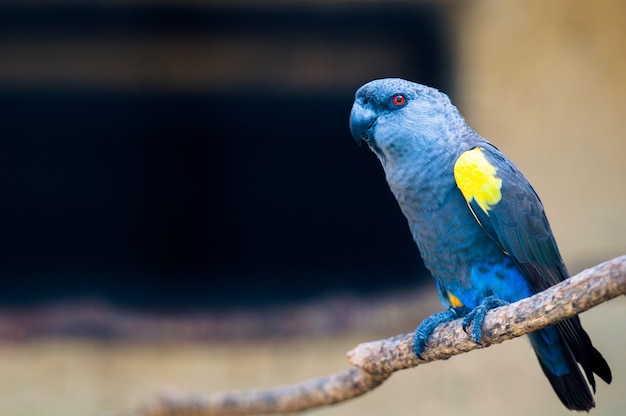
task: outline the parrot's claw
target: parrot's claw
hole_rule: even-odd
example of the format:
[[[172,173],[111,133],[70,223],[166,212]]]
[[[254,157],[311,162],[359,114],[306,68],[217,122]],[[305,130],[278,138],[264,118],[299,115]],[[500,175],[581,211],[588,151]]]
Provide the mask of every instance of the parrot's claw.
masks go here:
[[[471,311],[465,307],[458,307],[456,308],[450,308],[444,311],[438,312],[423,320],[416,330],[414,337],[414,346],[413,350],[418,358],[423,360],[422,354],[426,347],[428,338],[439,324],[452,321],[467,314]]]
[[[485,316],[488,311],[497,307],[508,305],[510,303],[494,296],[490,296],[483,299],[481,303],[467,314],[465,316],[462,323],[462,328],[466,333],[469,326],[473,323],[472,331],[470,335],[472,340],[481,346],[482,332],[482,326]]]

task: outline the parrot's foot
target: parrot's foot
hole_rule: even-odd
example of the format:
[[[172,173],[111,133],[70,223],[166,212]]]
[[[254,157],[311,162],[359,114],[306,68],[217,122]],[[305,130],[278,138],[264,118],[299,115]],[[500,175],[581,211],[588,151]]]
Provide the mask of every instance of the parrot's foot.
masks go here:
[[[414,337],[414,347],[413,349],[416,355],[419,359],[423,359],[422,354],[425,349],[427,340],[437,326],[442,323],[449,322],[466,315],[470,312],[469,308],[461,306],[462,307],[450,308],[444,311],[438,312],[423,320],[416,330]]]
[[[478,344],[481,344],[482,334],[482,326],[486,313],[491,309],[509,304],[510,303],[494,296],[490,296],[483,299],[481,303],[467,314],[465,316],[462,323],[463,330],[467,333],[467,329],[473,321],[473,325],[471,335],[471,339]]]

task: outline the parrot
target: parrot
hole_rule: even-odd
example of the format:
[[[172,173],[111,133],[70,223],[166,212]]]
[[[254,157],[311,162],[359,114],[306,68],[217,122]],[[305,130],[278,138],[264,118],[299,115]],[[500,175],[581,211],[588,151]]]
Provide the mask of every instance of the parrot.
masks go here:
[[[356,91],[349,122],[350,133],[359,145],[364,142],[376,156],[382,166],[388,185],[408,223],[409,229],[425,264],[434,278],[443,310],[425,319],[415,331],[414,352],[419,358],[425,349],[428,337],[439,324],[461,318],[465,332],[472,324],[471,339],[480,344],[482,323],[488,310],[517,301],[542,291],[569,277],[538,195],[521,171],[495,146],[471,129],[447,95],[434,88],[398,78],[386,78],[368,82]],[[610,367],[581,325],[580,318],[577,316],[529,334],[530,343],[544,373],[561,402],[570,410],[588,411],[596,405],[589,386],[596,390],[594,373],[608,384],[612,379]]]

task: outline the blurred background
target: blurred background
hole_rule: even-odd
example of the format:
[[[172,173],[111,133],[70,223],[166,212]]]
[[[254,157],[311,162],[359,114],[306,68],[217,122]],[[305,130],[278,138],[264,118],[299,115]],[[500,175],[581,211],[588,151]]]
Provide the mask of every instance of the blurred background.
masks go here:
[[[362,1],[130,0],[126,1],[6,0],[0,3],[0,185],[2,189],[0,255],[0,407],[9,414],[98,415],[131,407],[161,391],[196,392],[286,384],[346,369],[345,352],[357,343],[413,330],[423,318],[440,309],[434,287],[374,155],[354,143],[347,128],[354,90],[373,78],[401,77],[439,88],[450,95],[472,127],[499,147],[525,172],[542,198],[566,263],[572,273],[626,252],[626,143],[622,123],[626,108],[626,4],[622,1],[510,1]],[[544,378],[525,339],[399,373],[374,392],[351,402],[310,412],[325,415],[399,413],[411,412],[483,414],[566,414]],[[623,413],[626,370],[626,302],[619,298],[582,315],[584,325],[615,371],[613,386],[598,386],[596,415],[618,415]]]

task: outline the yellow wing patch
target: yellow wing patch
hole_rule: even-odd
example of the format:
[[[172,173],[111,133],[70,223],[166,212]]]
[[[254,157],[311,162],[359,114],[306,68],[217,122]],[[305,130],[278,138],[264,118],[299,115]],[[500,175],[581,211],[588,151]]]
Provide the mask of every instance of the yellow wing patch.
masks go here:
[[[458,297],[455,296],[448,291],[447,290],[448,300],[449,300],[452,307],[459,307],[464,306],[463,304]]]
[[[497,170],[486,158],[481,148],[477,147],[462,154],[455,163],[454,170],[455,181],[468,203],[475,201],[486,214],[492,206],[498,203],[501,199],[501,193],[502,179],[496,176]]]

